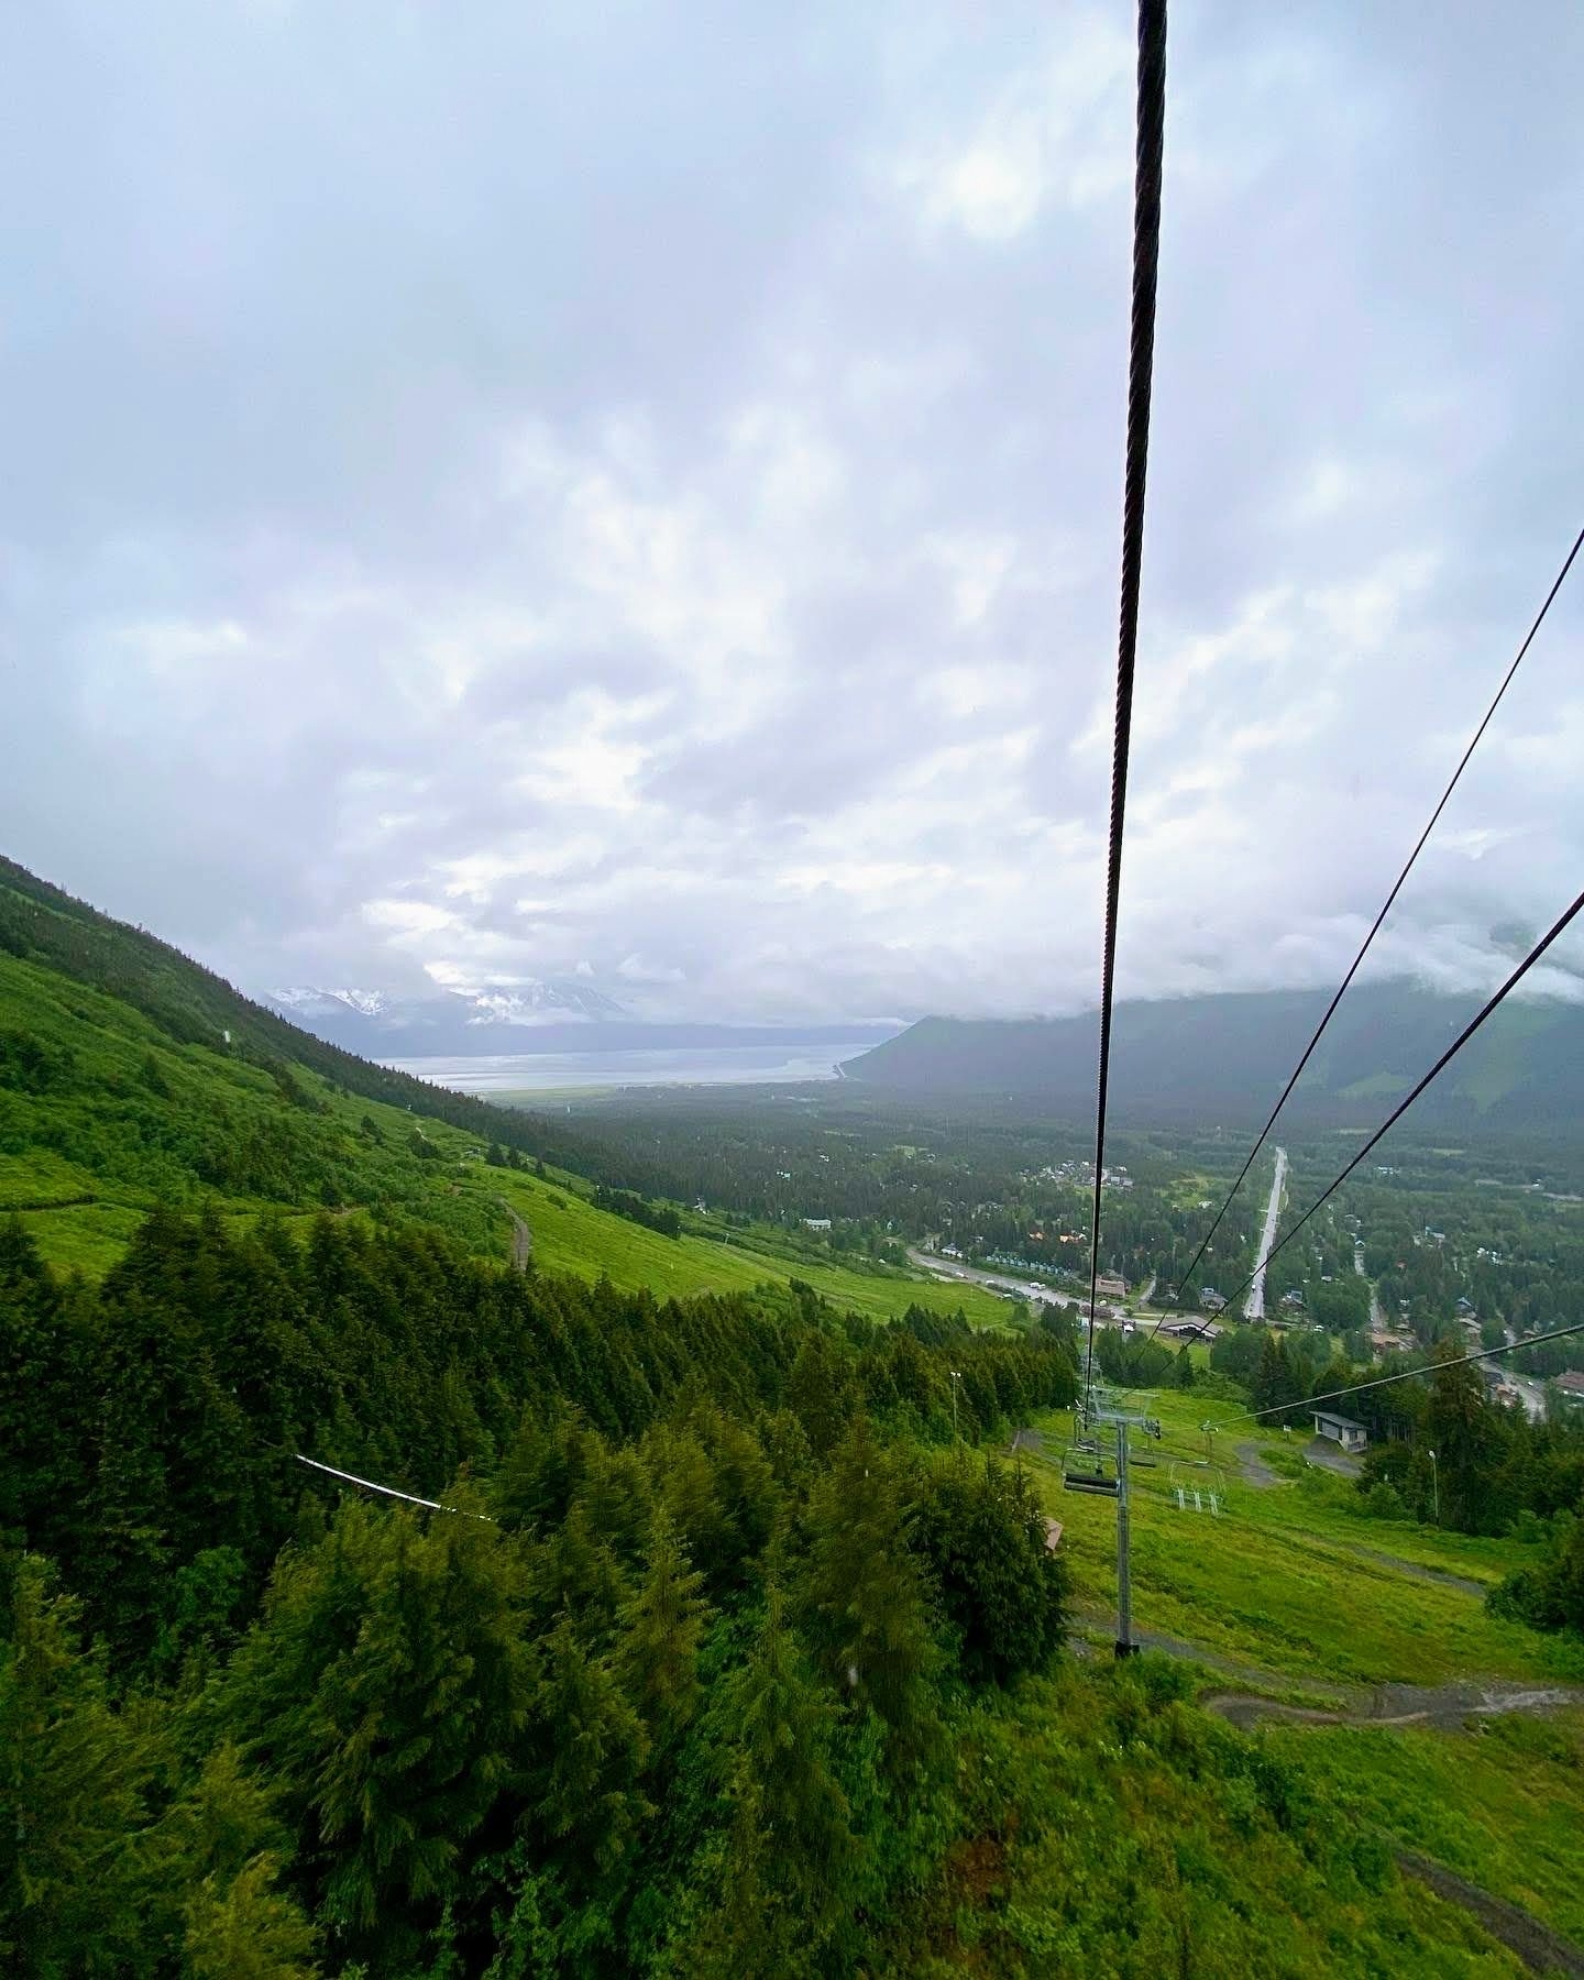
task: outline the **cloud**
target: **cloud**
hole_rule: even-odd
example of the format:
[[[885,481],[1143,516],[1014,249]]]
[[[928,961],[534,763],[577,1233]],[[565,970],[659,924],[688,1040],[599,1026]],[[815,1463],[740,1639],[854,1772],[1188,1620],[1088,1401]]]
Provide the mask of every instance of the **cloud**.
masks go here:
[[[1042,59],[998,84],[984,108],[970,111],[963,130],[946,140],[933,136],[906,151],[891,165],[890,176],[902,198],[914,203],[929,232],[959,231],[982,244],[1003,245],[1023,234],[1053,201],[1074,209],[1116,202],[1131,187],[1132,35],[1115,10],[1077,9],[1067,12],[1058,38]]]
[[[244,980],[473,985],[579,974],[654,1015],[782,1017],[1069,1009],[1095,996],[1108,789],[1128,283],[1131,33],[1126,9],[748,9],[589,23],[570,9],[186,8],[171,1],[128,21],[20,9],[0,30],[0,199],[16,265],[0,360],[11,472],[0,492],[0,843],[17,858]],[[1583,299],[1575,269],[1539,251],[1584,167],[1574,107],[1584,72],[1584,23],[1555,0],[1512,24],[1468,7],[1433,48],[1366,6],[1189,15],[1173,26],[1156,414],[1119,967],[1129,994],[1335,980],[1417,833],[1576,527],[1576,454],[1566,420]],[[1550,923],[1584,855],[1584,604],[1566,592],[1393,919],[1379,965],[1470,988],[1511,966],[1503,929]]]

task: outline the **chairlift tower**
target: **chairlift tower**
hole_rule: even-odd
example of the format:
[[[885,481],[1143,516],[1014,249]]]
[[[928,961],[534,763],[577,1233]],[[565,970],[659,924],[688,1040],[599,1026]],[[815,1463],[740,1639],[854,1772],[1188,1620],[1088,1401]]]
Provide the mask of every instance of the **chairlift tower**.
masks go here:
[[[1139,1646],[1133,1640],[1131,1624],[1129,1464],[1129,1431],[1136,1428],[1159,1442],[1162,1433],[1159,1419],[1109,1405],[1091,1386],[1083,1401],[1082,1414],[1085,1430],[1091,1434],[1109,1426],[1115,1437],[1115,1470],[1113,1480],[1086,1480],[1067,1472],[1065,1479],[1068,1488],[1104,1492],[1115,1498],[1117,1510],[1118,1619],[1114,1653],[1119,1660],[1137,1654]]]

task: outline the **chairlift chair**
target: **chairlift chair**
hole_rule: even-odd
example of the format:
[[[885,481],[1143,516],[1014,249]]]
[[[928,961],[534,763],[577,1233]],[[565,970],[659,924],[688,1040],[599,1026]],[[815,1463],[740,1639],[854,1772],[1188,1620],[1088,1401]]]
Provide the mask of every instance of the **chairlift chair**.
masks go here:
[[[1069,1448],[1064,1454],[1062,1465],[1063,1486],[1067,1490],[1116,1497],[1120,1488],[1112,1462],[1102,1455],[1096,1443],[1079,1443]]]

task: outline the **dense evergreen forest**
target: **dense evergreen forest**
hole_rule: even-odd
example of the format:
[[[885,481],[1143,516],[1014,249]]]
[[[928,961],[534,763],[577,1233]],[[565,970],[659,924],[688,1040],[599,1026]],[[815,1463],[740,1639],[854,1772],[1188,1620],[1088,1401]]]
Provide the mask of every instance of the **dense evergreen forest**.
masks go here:
[[[347,1975],[1041,1973],[1113,1958],[1102,1970],[1308,1971],[1340,1906],[1385,1971],[1409,1971],[1425,1939],[1377,1841],[1352,1829],[1288,1762],[1189,1707],[1189,1679],[1164,1667],[1077,1669],[1060,1656],[1070,1593],[1027,1478],[992,1452],[1011,1424],[1073,1395],[1073,1344],[1059,1315],[1029,1335],[980,1335],[924,1312],[878,1328],[802,1294],[662,1303],[478,1263],[439,1233],[374,1234],[326,1214],[302,1244],[268,1221],[240,1238],[210,1219],[161,1213],[99,1284],[51,1276],[14,1220],[0,1237],[0,1512],[7,1625],[0,1648],[0,1955],[22,1975]],[[298,1452],[442,1502],[433,1513],[343,1489],[297,1462]]]
[[[505,1948],[590,1971],[750,1960],[750,1970],[827,1970],[831,1944],[935,1867],[953,1802],[950,1727],[978,1689],[1048,1667],[1062,1636],[1064,1580],[1025,1480],[968,1447],[1073,1394],[1072,1346],[1054,1335],[984,1337],[922,1313],[885,1329],[837,1316],[812,1296],[665,1304],[477,1264],[434,1233],[374,1237],[325,1217],[302,1246],[269,1225],[238,1241],[215,1221],[157,1214],[99,1286],[52,1279],[15,1220],[0,1235],[0,1518],[11,1629],[0,1662],[0,1744],[15,1813],[0,1843],[0,1945],[15,1972],[293,1971],[312,1945],[378,1972],[514,1970]],[[297,1462],[298,1452],[458,1508],[434,1514],[351,1498]]]
[[[1469,1926],[1406,1891],[1379,1834],[1294,1753],[1199,1709],[1192,1668],[1086,1658],[1098,1618],[1046,1516],[1052,1479],[1011,1435],[1072,1402],[1079,1345],[1071,1308],[1016,1309],[980,1293],[980,1329],[952,1310],[959,1293],[900,1273],[901,1241],[946,1226],[978,1248],[1072,1236],[1080,1184],[1060,1125],[766,1100],[771,1127],[682,1103],[665,1129],[644,1108],[543,1123],[401,1083],[304,1038],[155,942],[33,884],[0,891],[0,1323],[0,1968],[35,1977],[460,1980],[464,1976],[1308,1973],[1462,1971]],[[1343,1516],[1372,1536],[1430,1520],[1446,1535],[1518,1534],[1522,1564],[1492,1589],[1489,1627],[1546,1646],[1580,1625],[1580,1436],[1568,1423],[1528,1426],[1449,1370],[1360,1403],[1381,1440]],[[1351,1228],[1327,1222],[1296,1274],[1321,1326],[1227,1331],[1211,1359],[1102,1328],[1096,1358],[1107,1380],[1291,1412],[1344,1371],[1366,1281],[1345,1282]],[[1180,1256],[1231,1149],[1211,1135],[1174,1154],[1145,1136],[1129,1142],[1130,1187],[1108,1192],[1110,1246],[1133,1275]],[[1422,1357],[1440,1352],[1446,1285],[1422,1316]],[[770,1212],[697,1207],[694,1181]],[[1181,1570],[1145,1563],[1155,1605]],[[1237,1219],[1225,1259],[1247,1254],[1249,1218]]]

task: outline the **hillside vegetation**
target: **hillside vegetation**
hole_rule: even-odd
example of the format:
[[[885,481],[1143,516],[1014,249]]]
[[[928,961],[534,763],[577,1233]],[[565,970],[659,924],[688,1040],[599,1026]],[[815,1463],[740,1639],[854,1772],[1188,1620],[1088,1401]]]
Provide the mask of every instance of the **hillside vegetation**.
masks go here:
[[[316,1046],[152,941],[34,889],[0,895],[0,1968],[39,1980],[78,1974],[144,1980],[517,1980],[531,1975],[886,1976],[1516,1974],[1520,1963],[1467,1909],[1397,1870],[1405,1845],[1519,1895],[1544,1922],[1574,1930],[1584,1764],[1575,1717],[1474,1736],[1283,1724],[1245,1732],[1202,1695],[1230,1681],[1278,1704],[1378,1682],[1554,1684],[1577,1668],[1577,1643],[1481,1603],[1506,1574],[1545,1563],[1548,1539],[1476,1538],[1368,1516],[1366,1494],[1306,1472],[1280,1436],[1256,1433],[1279,1490],[1231,1485],[1216,1519],[1177,1509],[1169,1467],[1139,1488],[1136,1600],[1174,1658],[1110,1661],[1111,1507],[1062,1493],[1048,1456],[1003,1456],[1023,1425],[1058,1427],[1075,1394],[1079,1346],[1069,1314],[1020,1315],[975,1289],[936,1285],[793,1230],[642,1197],[556,1125],[481,1109]],[[1171,1464],[1192,1464],[1203,1393],[1162,1397]],[[433,1511],[345,1485],[304,1458],[437,1504]],[[870,1186],[914,1193],[902,1149]]]
[[[976,1288],[956,1288],[863,1262],[843,1263],[782,1233],[690,1215],[678,1237],[661,1237],[592,1205],[596,1182],[542,1160],[567,1157],[567,1137],[536,1118],[494,1109],[351,1058],[249,1004],[175,952],[69,902],[64,907],[0,886],[0,1176],[0,1213],[19,1212],[49,1262],[101,1273],[121,1254],[144,1214],[156,1205],[209,1210],[244,1224],[269,1209],[298,1225],[319,1209],[395,1225],[414,1220],[447,1231],[479,1254],[506,1257],[511,1240],[510,1209],[529,1220],[535,1265],[662,1293],[733,1291],[798,1279],[849,1308],[878,1317],[902,1314],[913,1304],[1000,1325],[1005,1304]],[[492,1149],[545,1167],[545,1176],[487,1161]]]
[[[1261,1119],[1326,1007],[1325,993],[1298,991],[1218,995],[1120,1004],[1116,1013],[1114,1105],[1120,1117],[1150,1121],[1237,1122]],[[848,1079],[909,1094],[1037,1096],[1050,1110],[1079,1112],[1090,1100],[1097,1046],[1096,1016],[1088,1013],[1063,1019],[1000,1021],[929,1018],[844,1065]],[[1461,1131],[1544,1130],[1575,1140],[1584,1096],[1584,1004],[1539,999],[1505,1005],[1418,1106],[1415,1119]],[[1408,1090],[1483,1001],[1443,997],[1401,983],[1356,987],[1342,1005],[1295,1094],[1288,1124],[1376,1125],[1390,1100]]]

